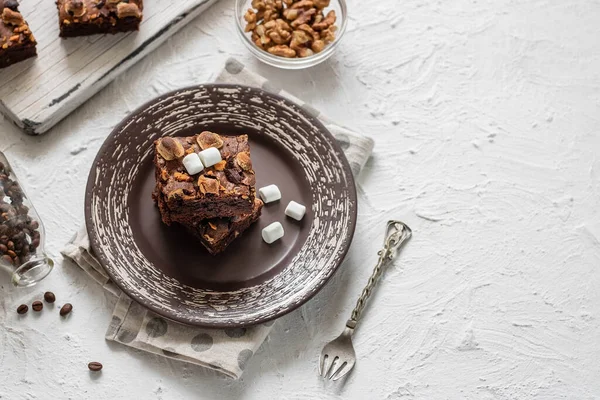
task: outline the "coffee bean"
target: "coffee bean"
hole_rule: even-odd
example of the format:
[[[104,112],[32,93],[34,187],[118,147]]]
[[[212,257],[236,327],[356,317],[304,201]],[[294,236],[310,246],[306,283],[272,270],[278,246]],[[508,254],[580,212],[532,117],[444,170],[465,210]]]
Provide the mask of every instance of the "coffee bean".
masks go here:
[[[24,215],[28,214],[29,210],[29,208],[28,207],[24,205],[20,205],[18,208],[18,213],[22,215]]]
[[[4,256],[0,257],[1,260],[9,265],[14,265],[14,262],[12,258],[8,255],[2,255]]]
[[[32,304],[32,309],[37,312],[41,311],[43,308],[43,303],[40,301],[34,301]]]
[[[65,316],[69,314],[72,311],[73,307],[70,303],[67,303],[63,305],[60,310],[60,314],[61,316]]]
[[[7,252],[7,256],[8,254],[12,259],[13,257],[13,259],[17,257],[17,254],[12,250],[8,250]]]
[[[8,251],[8,249],[6,245],[0,244],[0,252],[4,254]]]
[[[25,235],[22,231],[17,233],[12,237],[13,242],[21,242],[25,239]],[[23,229],[23,227],[19,227],[19,229]]]
[[[7,244],[8,249],[13,250],[14,250],[14,242],[12,241],[8,241]]]
[[[44,297],[45,301],[49,303],[54,303],[56,299],[54,293],[47,291],[49,292],[45,292]]]
[[[103,367],[103,366],[101,363],[97,362],[90,362],[88,365],[89,370],[96,372],[101,371]]]
[[[23,304],[21,304],[17,309],[17,313],[21,315],[22,315],[28,312],[29,308],[27,305]]]
[[[40,243],[40,239],[38,238],[32,241],[31,245],[35,250],[38,246],[39,248]]]
[[[39,223],[36,221],[32,221],[30,224],[30,229],[35,230],[39,228]]]

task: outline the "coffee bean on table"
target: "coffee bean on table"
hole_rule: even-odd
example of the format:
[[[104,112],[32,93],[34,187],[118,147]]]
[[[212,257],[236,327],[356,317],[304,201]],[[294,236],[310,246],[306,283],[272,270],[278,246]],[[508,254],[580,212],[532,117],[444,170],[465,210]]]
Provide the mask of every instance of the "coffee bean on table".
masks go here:
[[[28,312],[29,308],[27,305],[23,304],[21,304],[17,309],[17,313],[21,315],[22,315]]]
[[[96,372],[102,370],[103,366],[101,363],[97,362],[90,362],[88,365],[89,370]]]
[[[43,308],[43,303],[40,301],[34,301],[32,304],[32,309],[37,312],[41,311]]]
[[[69,303],[67,303],[63,305],[60,310],[60,314],[61,316],[65,316],[71,312],[73,308],[73,306]]]
[[[44,297],[45,301],[49,303],[54,303],[56,299],[55,294],[49,291],[47,292],[45,292]]]

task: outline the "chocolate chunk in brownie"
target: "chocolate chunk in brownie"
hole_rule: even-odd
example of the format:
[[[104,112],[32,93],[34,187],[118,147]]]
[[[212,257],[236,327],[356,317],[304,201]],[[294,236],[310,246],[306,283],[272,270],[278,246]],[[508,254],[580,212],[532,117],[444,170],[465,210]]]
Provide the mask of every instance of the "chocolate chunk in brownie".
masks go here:
[[[263,202],[259,199],[255,199],[254,204],[254,208],[250,214],[245,214],[230,218],[219,218],[202,221],[190,227],[187,227],[188,231],[195,235],[209,252],[214,255],[221,253],[238,237],[256,221],[260,217],[263,206]]]
[[[67,37],[82,36],[98,34],[125,32],[138,30],[143,17],[143,0],[57,0],[60,31],[60,37]]]
[[[0,0],[0,69],[37,55],[36,46],[36,41],[23,16],[19,11],[17,0]]]
[[[163,138],[156,141],[154,162],[155,166],[156,187],[153,196],[158,205],[164,223],[170,225],[173,221],[189,226],[206,219],[225,217],[229,218],[252,213],[255,199],[255,175],[250,157],[250,149],[247,135],[233,136],[223,136],[209,132],[203,132],[198,135],[187,137]],[[200,152],[210,147],[216,147],[220,152],[222,161],[192,176],[188,174],[182,162],[183,158],[188,154]]]

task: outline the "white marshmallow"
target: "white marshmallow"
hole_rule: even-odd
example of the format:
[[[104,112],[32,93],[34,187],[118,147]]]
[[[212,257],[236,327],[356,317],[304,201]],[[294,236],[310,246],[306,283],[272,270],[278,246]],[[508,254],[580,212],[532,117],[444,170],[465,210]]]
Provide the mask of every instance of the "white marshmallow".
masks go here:
[[[284,230],[282,224],[279,222],[274,222],[262,230],[262,235],[263,239],[266,243],[270,244],[283,237],[284,235]]]
[[[294,201],[290,201],[288,205],[285,210],[285,214],[290,217],[298,221],[302,220],[306,212],[306,207]]]
[[[282,195],[279,189],[276,185],[273,184],[268,186],[259,189],[259,195],[263,201],[264,203],[268,203],[276,201],[281,199]]]
[[[182,162],[188,173],[188,174],[193,175],[200,173],[204,168],[204,166],[197,153],[191,153],[184,157]]]
[[[221,154],[217,148],[212,147],[202,151],[198,154],[205,168],[210,167],[222,161]]]

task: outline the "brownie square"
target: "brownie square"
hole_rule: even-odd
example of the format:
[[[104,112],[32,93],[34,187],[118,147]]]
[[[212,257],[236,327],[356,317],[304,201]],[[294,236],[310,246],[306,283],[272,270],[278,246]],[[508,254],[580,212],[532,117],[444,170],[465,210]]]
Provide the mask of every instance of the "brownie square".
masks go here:
[[[203,132],[198,135],[187,137],[165,137],[156,141],[154,162],[155,166],[156,187],[153,196],[159,208],[163,222],[168,225],[174,222],[190,226],[202,220],[224,217],[229,218],[252,213],[254,205],[256,180],[250,157],[250,149],[247,135],[233,136],[223,136],[210,132]],[[198,174],[190,176],[183,165],[182,160],[186,155],[204,150],[210,147],[216,147],[220,152],[222,161],[216,165],[206,168]]]
[[[143,17],[143,0],[57,0],[60,32],[60,37],[67,37],[84,36],[88,35],[134,31],[138,30]]]
[[[197,237],[208,251],[213,255],[221,253],[238,237],[255,222],[260,217],[263,206],[263,202],[256,198],[254,202],[254,207],[251,213],[236,216],[232,218],[218,218],[202,221],[192,226],[187,228],[191,233]]]
[[[0,0],[0,69],[37,55],[36,46],[36,41],[24,18],[18,9],[18,2],[15,0]]]

